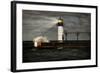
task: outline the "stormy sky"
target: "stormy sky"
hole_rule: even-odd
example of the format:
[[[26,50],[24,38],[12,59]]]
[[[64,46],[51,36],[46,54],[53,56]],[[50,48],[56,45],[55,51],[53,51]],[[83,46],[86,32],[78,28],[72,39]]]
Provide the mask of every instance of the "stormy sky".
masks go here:
[[[41,11],[27,10],[23,10],[23,15],[22,19],[23,31],[22,29],[23,33],[22,32],[23,36],[23,40],[28,41],[32,41],[32,39],[38,36],[45,36],[50,40],[57,40],[57,24],[56,26],[58,18],[61,16],[64,21],[64,32],[89,32],[91,31],[90,26],[91,28],[91,22],[90,24],[91,20],[90,21],[91,17],[91,14],[87,13],[82,13],[66,12],[57,12],[45,11]],[[79,40],[88,40],[89,38],[89,37],[88,33],[81,33],[79,36]],[[76,40],[77,37],[76,34],[67,34],[67,40]]]

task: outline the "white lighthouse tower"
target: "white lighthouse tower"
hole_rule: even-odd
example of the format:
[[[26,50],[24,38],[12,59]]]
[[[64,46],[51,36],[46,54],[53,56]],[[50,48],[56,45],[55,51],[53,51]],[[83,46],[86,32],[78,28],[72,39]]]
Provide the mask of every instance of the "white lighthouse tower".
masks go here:
[[[59,42],[63,42],[64,40],[64,34],[63,23],[63,19],[60,17],[58,20],[57,26],[58,28],[58,40]]]

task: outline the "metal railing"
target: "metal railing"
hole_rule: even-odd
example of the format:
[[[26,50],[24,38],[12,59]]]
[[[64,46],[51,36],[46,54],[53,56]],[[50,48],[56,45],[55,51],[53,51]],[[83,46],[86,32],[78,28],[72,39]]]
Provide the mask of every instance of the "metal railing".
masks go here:
[[[76,40],[80,40],[79,39],[80,34],[87,34],[89,38],[90,41],[91,39],[91,32],[64,32],[64,34],[66,38],[67,41],[69,39],[66,37],[70,34],[75,34],[76,36]]]

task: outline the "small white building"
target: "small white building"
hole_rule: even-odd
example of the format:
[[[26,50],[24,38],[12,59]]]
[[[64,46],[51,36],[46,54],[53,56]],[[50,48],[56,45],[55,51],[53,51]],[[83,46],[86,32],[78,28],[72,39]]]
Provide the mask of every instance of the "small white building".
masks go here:
[[[50,41],[46,38],[48,37],[40,36],[35,37],[37,38],[33,38],[33,42],[35,47],[41,47],[41,43],[45,42],[49,42]]]

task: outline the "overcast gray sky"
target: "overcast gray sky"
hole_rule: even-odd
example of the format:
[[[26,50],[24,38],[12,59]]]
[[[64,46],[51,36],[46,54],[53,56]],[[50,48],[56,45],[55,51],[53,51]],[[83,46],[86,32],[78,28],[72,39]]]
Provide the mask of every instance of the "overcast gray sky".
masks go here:
[[[23,40],[32,41],[32,39],[38,36],[45,36],[50,40],[57,40],[57,26],[56,26],[58,18],[61,16],[63,18],[64,22],[64,31],[67,32],[90,32],[91,22],[90,24],[91,20],[90,22],[91,17],[90,17],[91,15],[87,13],[76,13],[72,12],[74,13],[70,12],[69,13],[67,12],[57,12],[45,11],[41,11],[27,10],[23,10],[23,24],[22,22],[23,26]],[[89,38],[88,34],[84,33],[85,34],[80,34],[79,37],[79,39],[89,39]],[[75,40],[76,39],[76,35],[74,34],[69,34],[67,37],[67,39],[71,39]]]

